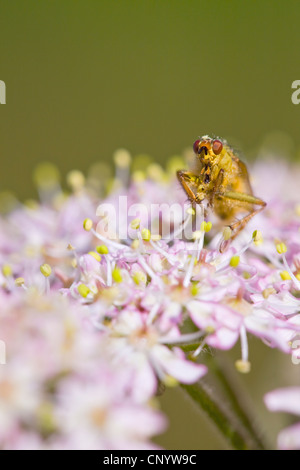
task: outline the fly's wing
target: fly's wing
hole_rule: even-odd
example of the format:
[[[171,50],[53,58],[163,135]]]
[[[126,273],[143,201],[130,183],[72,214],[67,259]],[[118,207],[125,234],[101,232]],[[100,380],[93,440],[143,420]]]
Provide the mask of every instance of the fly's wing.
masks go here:
[[[245,164],[240,160],[236,157],[235,161],[237,168],[237,173],[234,184],[233,183],[233,188],[236,192],[240,192],[245,193],[251,195],[253,194],[253,191],[250,182],[247,168]]]
[[[194,158],[190,160],[188,165],[189,169],[193,174],[197,175],[201,175],[201,171],[203,167],[203,164],[199,158],[195,157],[192,157]]]

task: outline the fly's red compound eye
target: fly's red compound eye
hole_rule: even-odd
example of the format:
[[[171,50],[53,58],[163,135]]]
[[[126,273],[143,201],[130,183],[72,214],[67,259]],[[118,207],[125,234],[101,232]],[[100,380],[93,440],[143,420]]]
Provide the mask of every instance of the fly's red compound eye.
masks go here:
[[[193,145],[193,149],[196,154],[200,153],[199,152],[199,148],[200,140],[196,140]]]
[[[214,140],[212,145],[212,149],[215,155],[217,155],[221,153],[223,148],[223,145],[221,141],[219,140]]]

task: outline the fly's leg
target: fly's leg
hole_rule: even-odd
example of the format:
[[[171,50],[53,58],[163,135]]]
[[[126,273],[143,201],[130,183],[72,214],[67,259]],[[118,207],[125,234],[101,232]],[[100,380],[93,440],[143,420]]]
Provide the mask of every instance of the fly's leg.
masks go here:
[[[223,183],[224,177],[224,169],[221,169],[218,174],[218,175],[216,179],[215,185],[213,189],[209,198],[209,206],[213,208],[213,204],[215,196],[220,192],[221,187]]]
[[[180,183],[181,184],[194,208],[196,207],[196,204],[202,204],[204,198],[200,196],[198,191],[199,185],[199,177],[194,174],[190,172],[179,170],[181,171],[177,171],[177,177]],[[207,218],[207,209],[202,207],[204,218]],[[193,223],[193,230],[195,230],[196,221],[194,218]]]
[[[242,219],[238,220],[229,226],[232,231],[232,234],[229,240],[224,240],[221,244],[220,248],[220,252],[224,252],[227,248],[231,241],[235,239],[244,228],[249,221],[257,214],[265,208],[266,202],[254,196],[248,194],[228,191],[222,194],[221,197],[228,200],[232,201],[243,202],[248,204],[252,204],[254,206],[261,206],[257,208],[252,210],[246,215]]]
[[[264,209],[264,206],[257,208],[248,214],[243,218],[230,225],[231,230],[233,231],[233,236],[232,234],[231,240],[235,239],[240,232],[253,217]]]
[[[177,177],[179,181],[186,193],[190,201],[194,204],[199,204],[203,201],[199,198],[197,191],[197,183],[199,179],[197,176],[190,172],[179,170],[181,171],[177,171]],[[193,191],[192,187],[194,187],[195,191]]]

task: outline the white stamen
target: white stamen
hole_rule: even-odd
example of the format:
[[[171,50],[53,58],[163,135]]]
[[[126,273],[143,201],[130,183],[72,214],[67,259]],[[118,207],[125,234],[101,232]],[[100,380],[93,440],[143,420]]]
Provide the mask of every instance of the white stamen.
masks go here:
[[[112,285],[112,268],[110,260],[108,255],[104,255],[105,260],[107,265],[107,287],[111,287]]]
[[[147,318],[146,324],[147,324],[148,327],[152,323],[155,318],[160,307],[160,303],[156,303],[152,308]]]
[[[101,235],[93,229],[91,229],[91,233],[100,240],[102,241],[109,246],[110,246],[113,248],[124,250],[130,248],[126,245],[124,245],[113,241]]]
[[[300,290],[300,283],[293,273],[290,267],[287,262],[285,254],[283,252],[282,256],[284,265],[290,276],[292,280],[295,287],[299,290]]]
[[[244,325],[242,325],[240,329],[240,338],[241,344],[242,360],[246,362],[248,362],[248,343],[246,329]]]
[[[140,252],[141,253],[145,253],[146,251],[144,243],[141,232],[141,229],[139,229],[137,233],[138,238],[139,242],[139,246],[138,248]]]
[[[232,256],[229,256],[226,260],[219,264],[216,268],[216,272],[218,272],[229,266]],[[253,241],[253,239],[252,237],[250,241],[246,243],[246,245],[234,254],[234,256],[238,256],[240,257],[251,245]]]
[[[119,188],[119,184],[120,182],[123,187],[127,187],[129,182],[129,177],[130,173],[129,170],[129,166],[127,167],[121,167],[117,166],[116,171],[115,179],[114,184],[115,189],[118,190]]]
[[[45,292],[47,296],[50,292],[50,282],[49,277],[45,277]]]
[[[154,249],[164,256],[173,267],[178,261],[175,257],[176,256],[171,255],[168,253],[163,249],[156,243],[152,240],[150,240],[150,244],[152,245]]]
[[[201,235],[199,239],[196,239],[193,245],[193,253],[184,279],[183,286],[186,287],[189,285],[191,278],[196,259],[198,260],[200,256],[201,251],[203,247],[204,239],[204,232],[201,231]],[[201,218],[200,223],[204,222],[203,221],[203,209],[202,207],[198,210],[201,210]]]
[[[156,281],[159,286],[162,287],[161,279],[157,276],[146,262],[142,256],[139,256],[137,261],[146,272],[152,279],[152,280]]]
[[[197,260],[199,260],[200,255],[202,248],[203,250],[204,238],[204,232],[203,232],[199,240],[198,239],[197,255]]]
[[[194,266],[196,257],[195,250],[194,250],[190,260],[190,262],[187,270],[186,273],[183,284],[184,287],[188,287],[188,286],[190,282]],[[197,251],[197,249],[198,240],[197,239],[194,243]]]
[[[205,347],[206,342],[206,338],[204,338],[204,339],[196,350],[193,352],[192,357],[195,358],[202,352],[204,345]]]
[[[180,236],[186,227],[187,225],[190,221],[192,217],[192,214],[188,213],[186,217],[183,222],[177,230],[170,235],[170,240],[167,241],[167,243],[169,243],[176,239],[177,239],[178,236]]]
[[[275,257],[274,257],[268,253],[266,253],[268,252],[264,253],[264,256],[276,267],[281,270],[282,270],[283,267],[281,262]]]
[[[160,337],[158,341],[159,343],[170,344],[176,344],[189,343],[199,339],[199,338],[203,336],[203,331],[198,331],[198,332],[187,334],[183,334],[178,338],[176,338]]]
[[[92,318],[92,322],[93,326],[99,330],[106,332],[108,332],[110,330],[109,327],[105,326],[102,322],[103,322],[103,319],[95,319],[93,320]]]

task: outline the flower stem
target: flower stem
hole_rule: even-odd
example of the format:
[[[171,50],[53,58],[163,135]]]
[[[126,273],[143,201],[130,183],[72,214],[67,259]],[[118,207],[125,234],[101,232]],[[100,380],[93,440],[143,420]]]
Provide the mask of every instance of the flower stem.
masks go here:
[[[192,399],[195,404],[205,412],[214,423],[232,448],[238,450],[260,450],[264,449],[263,443],[256,436],[255,440],[248,428],[235,410],[224,404],[224,399],[217,395],[215,390],[203,380],[202,381],[192,385],[181,384],[181,387]]]
[[[221,365],[217,357],[215,357],[212,366],[212,371],[221,384],[232,409],[248,432],[251,437],[256,444],[258,449],[264,450],[267,446],[262,435],[263,434],[256,421],[249,412],[246,401],[243,391],[241,391],[237,380],[234,380],[228,369],[227,364],[223,357]]]

